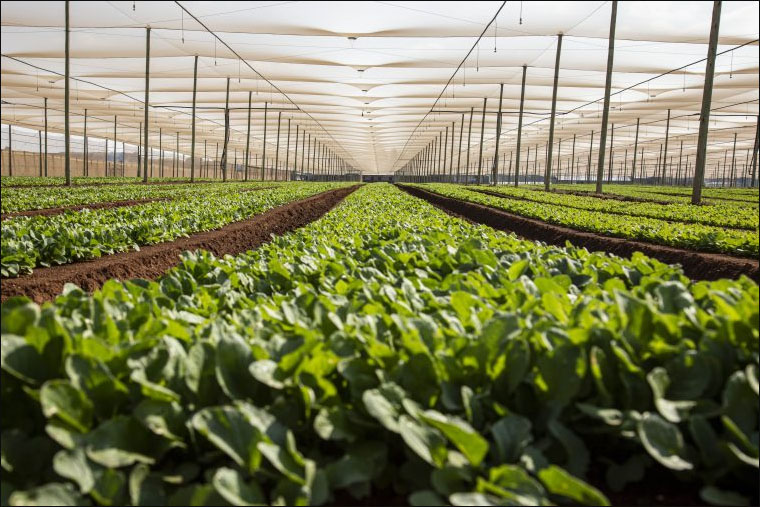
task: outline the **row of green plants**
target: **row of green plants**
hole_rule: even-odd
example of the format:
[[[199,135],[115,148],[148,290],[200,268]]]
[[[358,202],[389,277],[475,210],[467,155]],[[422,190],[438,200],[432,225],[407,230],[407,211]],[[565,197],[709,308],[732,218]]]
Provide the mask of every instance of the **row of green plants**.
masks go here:
[[[63,185],[65,182],[65,178],[61,176],[49,176],[45,177],[31,176],[3,176],[0,179],[0,186],[4,187],[15,186],[30,186]],[[141,178],[132,177],[110,176],[106,177],[100,176],[78,176],[72,178],[72,185],[112,184],[135,183],[141,181]],[[165,177],[163,178],[150,178],[150,182],[188,181],[190,177]],[[211,179],[196,178],[197,181],[216,181]]]
[[[237,191],[278,185],[274,182],[230,182],[226,183],[217,182],[211,183],[176,184],[168,185],[122,184],[111,185],[87,186],[82,185],[72,188],[60,186],[42,187],[11,187],[2,189],[2,209],[3,213],[117,201],[148,199],[170,199],[213,191],[218,192]]]
[[[691,202],[691,188],[681,187],[653,186],[612,184],[604,186],[603,191],[608,194],[649,199],[657,201],[676,202],[687,204]],[[715,204],[744,206],[749,205],[757,208],[759,197],[758,188],[703,188],[703,198],[705,204]],[[595,184],[563,184],[553,187],[558,189],[574,191],[595,192]]]
[[[476,186],[467,188],[493,192],[510,197],[534,202],[559,205],[568,208],[626,215],[632,217],[649,217],[674,222],[694,223],[740,229],[757,230],[760,223],[757,207],[728,205],[718,203],[708,206],[695,206],[685,203],[675,203],[663,204],[648,202],[631,202],[619,200],[598,198],[592,195],[586,196],[573,195],[519,187],[499,185],[500,186]]]
[[[246,254],[219,259],[205,252],[186,252],[182,263],[157,281],[108,282],[91,296],[71,285],[54,302],[41,307],[21,297],[2,304],[2,477],[2,501],[14,505],[77,504],[126,505],[306,505],[407,502],[413,505],[606,505],[615,493],[658,475],[677,488],[700,492],[703,502],[731,505],[757,503],[758,439],[758,286],[748,279],[692,282],[676,268],[638,254],[627,260],[582,249],[546,246],[456,219],[388,185],[363,186],[322,219]]]
[[[694,223],[687,224],[645,217],[627,217],[623,215],[573,208],[562,205],[503,198],[485,194],[452,184],[433,183],[414,185],[445,196],[489,206],[522,216],[593,233],[701,251],[725,253],[741,256],[756,257],[758,253],[758,230],[725,229],[725,228]]]
[[[3,277],[14,277],[32,272],[35,267],[45,267],[95,258],[127,250],[137,250],[140,246],[169,241],[197,232],[215,229],[230,223],[242,220],[277,206],[345,185],[329,183],[293,183],[265,191],[241,192],[231,187],[192,190],[169,201],[160,201],[124,207],[90,210],[69,211],[53,216],[14,217],[1,222],[1,249],[0,270]]]

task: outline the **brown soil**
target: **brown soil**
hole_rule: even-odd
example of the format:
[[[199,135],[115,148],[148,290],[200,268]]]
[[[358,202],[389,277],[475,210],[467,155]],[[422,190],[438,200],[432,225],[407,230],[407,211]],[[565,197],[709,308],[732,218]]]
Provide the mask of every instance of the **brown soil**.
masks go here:
[[[246,220],[230,224],[215,230],[203,232],[173,241],[143,247],[139,250],[115,254],[89,261],[37,269],[30,275],[9,279],[3,279],[0,300],[4,301],[13,296],[24,295],[39,303],[55,298],[62,290],[65,283],[73,283],[88,291],[93,291],[110,279],[126,280],[135,278],[152,279],[159,277],[170,268],[179,263],[181,253],[188,250],[204,249],[218,256],[235,255],[253,249],[271,240],[271,234],[280,235],[285,234],[316,220],[340,203],[344,198],[359,187],[355,186],[333,190],[280,206]]]
[[[79,211],[83,209],[105,209],[132,206],[147,203],[170,200],[167,198],[157,198],[155,199],[125,200],[119,201],[104,202],[67,206],[55,208],[51,208],[4,213],[0,216],[0,220],[4,220],[15,217],[24,216],[49,216],[61,214],[67,211]]]
[[[522,237],[564,247],[566,241],[570,241],[574,246],[587,248],[592,251],[602,251],[629,258],[634,252],[638,251],[669,264],[681,264],[686,275],[693,279],[702,280],[714,280],[722,278],[737,278],[741,275],[745,275],[757,282],[760,281],[760,271],[757,259],[743,258],[728,255],[697,252],[689,250],[605,236],[577,230],[523,217],[482,205],[442,196],[416,187],[401,186],[407,193],[425,200],[450,214],[498,229],[513,232]]]
[[[686,219],[654,217],[648,216],[631,214],[623,211],[609,210],[602,211],[600,210],[590,210],[581,206],[575,206],[568,204],[561,205],[567,208],[608,214],[621,216],[649,218],[671,223],[695,223]],[[540,204],[540,202],[529,199],[519,196],[506,195],[498,192],[489,190],[473,188],[469,190],[500,198],[518,200]],[[717,226],[710,224],[703,224],[717,227],[721,227],[725,229],[744,230],[756,230],[752,227],[734,227],[725,225]],[[587,196],[597,197],[601,194],[588,194]]]

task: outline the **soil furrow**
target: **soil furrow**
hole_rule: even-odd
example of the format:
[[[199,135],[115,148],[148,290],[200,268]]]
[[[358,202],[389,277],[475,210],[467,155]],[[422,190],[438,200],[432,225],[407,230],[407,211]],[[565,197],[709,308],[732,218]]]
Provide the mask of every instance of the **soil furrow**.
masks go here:
[[[565,246],[565,242],[570,241],[575,247],[584,247],[592,251],[601,251],[628,258],[636,251],[669,264],[680,264],[688,277],[697,280],[714,280],[722,278],[737,278],[741,275],[745,275],[757,282],[760,281],[760,272],[757,259],[742,258],[721,254],[706,253],[589,233],[511,214],[494,208],[447,197],[415,187],[399,186],[411,195],[421,198],[452,215],[501,230],[512,232],[526,239],[535,240],[559,246]]]
[[[143,247],[138,251],[123,252],[88,261],[37,269],[30,275],[9,279],[2,279],[2,287],[0,291],[0,300],[4,301],[13,296],[25,295],[38,303],[54,299],[62,290],[65,283],[73,283],[88,291],[96,290],[109,279],[127,280],[136,278],[151,279],[157,278],[180,262],[180,255],[183,251],[200,249],[207,250],[218,256],[239,254],[257,247],[271,240],[272,235],[282,235],[315,221],[336,206],[348,195],[358,188],[358,185],[325,192],[277,207],[243,221],[233,223],[215,230],[203,232],[173,241]]]

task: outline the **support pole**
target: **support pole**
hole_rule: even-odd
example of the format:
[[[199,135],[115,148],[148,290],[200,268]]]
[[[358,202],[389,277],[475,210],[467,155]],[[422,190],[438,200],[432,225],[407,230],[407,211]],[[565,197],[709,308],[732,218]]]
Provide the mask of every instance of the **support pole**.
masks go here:
[[[732,155],[731,169],[730,173],[729,184],[730,187],[736,187],[736,150],[737,134],[735,131],[734,135]]]
[[[293,179],[295,179],[298,173],[298,151],[299,129],[300,126],[297,123],[296,128],[295,137],[294,160]]]
[[[9,171],[9,176],[13,177],[13,163],[12,140],[12,127],[9,123],[8,128],[8,133],[9,141],[8,145],[9,159],[9,165],[8,163]]]
[[[545,171],[544,182],[545,191],[550,191],[551,168],[553,145],[556,111],[556,102],[558,83],[560,59],[563,33],[559,33],[558,36],[556,56],[552,98],[552,102],[548,145],[547,152],[547,159]]]
[[[276,151],[275,158],[274,177],[274,181],[278,181],[279,163],[279,151],[280,139],[281,121],[282,111],[278,112],[277,128]]]
[[[264,116],[264,123],[263,146],[262,160],[261,177],[261,181],[265,180],[266,152],[267,130],[267,121],[268,105],[265,101]]]
[[[525,89],[527,65],[523,65],[521,92],[518,121],[518,127],[516,151],[514,183],[515,187],[519,187],[519,171],[521,151],[522,126],[524,107]],[[530,152],[528,149],[528,158]]]
[[[575,157],[576,134],[573,135],[573,140],[571,156],[570,163],[570,184],[573,184],[574,169]]]
[[[194,182],[195,176],[195,156],[196,134],[196,107],[197,85],[197,77],[198,55],[194,55],[193,95],[192,114],[192,132],[191,136],[190,179],[191,183]]]
[[[48,123],[47,104],[48,100],[46,96],[44,99],[44,176],[47,177],[48,175]]]
[[[462,145],[463,130],[464,120],[464,112],[461,118],[460,127],[460,131],[458,151],[456,181],[458,185],[460,182],[461,157]]]
[[[669,128],[670,122],[671,110],[668,108],[667,113],[666,127],[663,157],[662,159],[663,163],[661,178],[661,184],[666,184],[667,175],[668,169],[668,164],[666,163],[668,154]]]
[[[64,170],[65,174],[65,186],[71,186],[70,145],[70,118],[69,120],[70,111],[70,39],[69,0],[66,0],[65,5],[65,85],[64,128],[65,160]]]
[[[683,149],[683,140],[680,141],[680,146],[678,164],[678,176],[676,180],[676,185],[680,185],[680,178],[682,165]]]
[[[291,124],[291,120],[292,119],[288,118],[287,139],[286,148],[285,171],[285,175],[284,180],[290,180],[290,173],[288,165],[289,163],[289,150],[290,144]]]
[[[637,157],[638,145],[640,118],[637,118],[635,137],[632,165],[631,179],[631,183],[634,183],[635,177],[635,172]]]
[[[449,162],[449,174],[448,181],[450,184],[453,180],[453,170],[454,148],[455,126],[455,122],[452,122],[451,129],[451,142]]]
[[[502,123],[502,116],[501,112],[502,110],[503,88],[503,83],[500,83],[500,88],[499,103],[497,120],[496,131],[495,151],[494,153],[492,169],[492,186],[497,184],[498,171],[498,167],[499,145]]]
[[[148,173],[147,169],[148,165],[149,149],[148,135],[149,129],[149,88],[150,66],[150,27],[146,27],[146,56],[145,87],[144,110],[144,145],[145,149],[144,156],[144,166],[146,169],[143,175],[143,182],[147,183],[148,179]]]
[[[700,118],[697,148],[695,168],[692,189],[692,204],[700,204],[706,163],[706,152],[713,84],[720,20],[722,1],[714,1],[709,42],[701,111]]]
[[[84,175],[89,177],[89,151],[87,131],[87,108],[84,111],[84,151],[83,149],[84,157]]]
[[[141,179],[141,169],[142,139],[142,123],[139,123],[138,134],[137,158],[137,173],[136,175],[137,179]]]
[[[112,176],[117,177],[117,163],[116,159],[117,151],[117,117],[115,114],[114,119],[114,128],[113,157]]]
[[[228,154],[228,146],[230,130],[229,103],[229,90],[230,78],[226,77],[226,88],[225,111],[224,117],[225,121],[225,126],[223,144],[222,155],[220,167],[222,174],[222,181],[226,182],[227,178],[226,169]]]
[[[469,179],[470,161],[471,143],[472,123],[474,111],[474,107],[471,107],[469,122],[468,131],[467,158],[466,156],[466,168],[465,183],[469,183]]]
[[[608,182],[611,183],[612,181],[613,159],[614,151],[613,153],[614,145],[614,123],[612,123],[610,131],[610,153],[609,157],[608,176]]]
[[[38,158],[39,166],[39,177],[43,177],[43,158],[42,153],[43,155],[42,144],[42,131],[38,130],[39,154]],[[86,152],[86,134],[85,136],[85,154]],[[85,118],[85,135],[86,133],[86,116]],[[86,166],[86,157],[85,159],[85,168]],[[10,124],[9,126],[9,133],[10,131]],[[10,138],[10,133],[9,136]]]
[[[608,39],[608,54],[605,87],[605,91],[602,121],[600,133],[600,142],[598,166],[597,170],[596,193],[603,193],[603,186],[602,182],[606,144],[607,127],[609,118],[611,80],[614,57],[614,48],[616,24],[617,4],[617,0],[612,1],[610,27]]]
[[[760,115],[758,115],[756,122],[756,131],[751,162],[752,169],[751,174],[751,187],[755,186],[756,177],[757,173],[758,152],[760,136]]]
[[[481,126],[480,137],[479,157],[478,164],[478,176],[477,181],[478,185],[482,185],[482,167],[483,151],[484,133],[484,129],[486,113],[487,102],[487,98],[484,98],[483,107]]]
[[[446,161],[448,149],[449,137],[449,128],[450,127],[446,126],[445,131],[445,140],[443,148],[443,152],[442,156],[443,160],[443,164],[442,171],[440,176],[440,180],[442,183],[445,179],[446,169]],[[452,130],[452,145],[453,143],[453,128]]]

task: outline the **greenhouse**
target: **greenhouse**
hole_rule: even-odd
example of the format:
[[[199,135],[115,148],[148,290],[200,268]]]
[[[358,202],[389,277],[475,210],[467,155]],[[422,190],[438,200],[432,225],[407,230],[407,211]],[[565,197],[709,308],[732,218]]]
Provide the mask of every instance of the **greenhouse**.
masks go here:
[[[1,1],[0,8],[1,367],[0,372],[1,505],[757,505],[760,501],[760,341],[758,143],[760,124],[760,3],[748,1],[646,2],[613,0],[581,2],[273,2]]]

